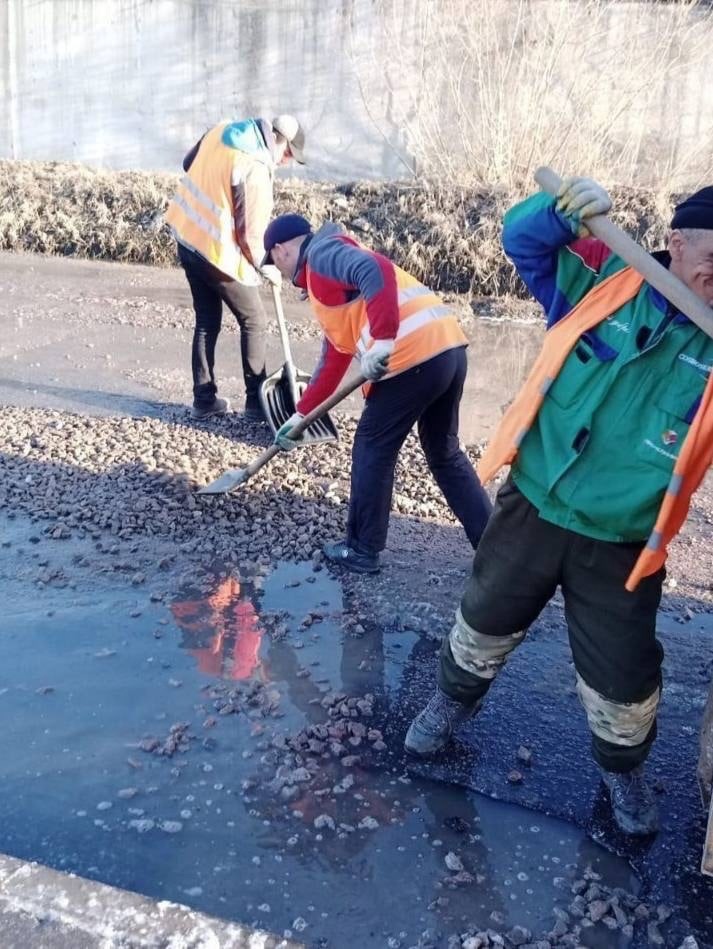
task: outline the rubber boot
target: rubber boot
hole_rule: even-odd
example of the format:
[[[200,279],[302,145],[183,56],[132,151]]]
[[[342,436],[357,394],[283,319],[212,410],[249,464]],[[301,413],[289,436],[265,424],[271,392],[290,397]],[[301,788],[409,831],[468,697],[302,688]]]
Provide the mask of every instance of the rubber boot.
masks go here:
[[[413,721],[405,737],[405,748],[410,754],[420,757],[426,757],[434,754],[443,749],[453,734],[462,724],[476,713],[482,704],[480,700],[472,704],[465,704],[451,698],[438,687],[427,705]]]
[[[625,834],[641,836],[655,834],[659,829],[658,806],[653,792],[644,777],[644,768],[643,764],[628,772],[618,773],[602,770],[602,779],[609,792],[612,810],[616,823]]]
[[[258,397],[248,397],[245,403],[244,416],[247,421],[256,422],[265,422],[266,418],[262,406],[257,398]]]

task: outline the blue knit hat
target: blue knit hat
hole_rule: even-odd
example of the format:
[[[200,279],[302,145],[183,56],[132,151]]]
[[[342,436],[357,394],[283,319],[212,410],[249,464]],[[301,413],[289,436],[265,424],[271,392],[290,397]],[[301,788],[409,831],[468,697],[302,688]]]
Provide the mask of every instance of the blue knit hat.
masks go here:
[[[687,228],[713,230],[713,186],[708,186],[701,189],[676,206],[670,228],[675,229]]]
[[[305,236],[313,232],[310,222],[300,215],[292,213],[279,216],[269,223],[264,235],[264,242],[265,255],[260,266],[272,263],[271,253],[276,244],[281,244],[299,236]]]

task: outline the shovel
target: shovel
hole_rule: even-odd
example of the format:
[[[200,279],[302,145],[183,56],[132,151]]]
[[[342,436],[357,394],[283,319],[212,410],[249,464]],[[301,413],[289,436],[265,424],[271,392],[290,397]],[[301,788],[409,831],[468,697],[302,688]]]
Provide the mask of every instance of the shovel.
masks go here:
[[[700,755],[698,765],[698,777],[703,805],[709,807],[709,813],[701,868],[701,872],[713,877],[713,798],[711,794],[711,780],[713,776],[713,682],[710,689],[703,715],[700,737]]]
[[[713,338],[713,309],[691,291],[683,282],[657,261],[604,214],[586,218],[586,227],[596,237],[602,241],[623,260],[644,277],[647,282],[658,290],[688,318],[709,336]],[[552,196],[556,196],[562,181],[552,169],[542,166],[535,173],[534,177],[541,189]]]
[[[280,289],[271,283],[272,295],[285,362],[282,367],[267,377],[260,387],[259,396],[264,413],[273,434],[294,414],[298,402],[310,379],[310,375],[299,370],[294,366],[281,299]],[[312,424],[305,432],[300,444],[308,445],[338,440],[338,435],[335,425],[328,415],[324,415]]]
[[[197,494],[220,494],[227,493],[245,483],[283,449],[274,443],[245,468],[230,469],[217,479],[200,489]],[[361,386],[368,380],[360,374],[352,380],[346,383],[298,422],[291,431],[289,437],[293,439],[303,433],[316,421],[323,418],[328,411]]]

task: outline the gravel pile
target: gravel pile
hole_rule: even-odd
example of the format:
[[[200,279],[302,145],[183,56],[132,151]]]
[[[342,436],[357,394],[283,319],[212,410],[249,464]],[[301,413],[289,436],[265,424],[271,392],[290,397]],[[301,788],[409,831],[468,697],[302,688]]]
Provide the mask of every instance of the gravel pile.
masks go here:
[[[267,428],[250,426],[237,414],[197,425],[182,411],[164,418],[86,418],[62,412],[7,407],[0,410],[0,509],[26,513],[44,525],[43,532],[54,540],[89,535],[98,539],[105,531],[121,540],[153,536],[180,544],[182,552],[216,556],[230,562],[268,563],[280,559],[319,559],[321,543],[343,534],[354,421],[340,419],[340,443],[279,455],[266,469],[232,495],[200,497],[194,490],[229,468],[245,465],[270,444]],[[395,512],[452,523],[453,519],[428,471],[417,440],[411,435],[399,461],[394,496]]]
[[[553,949],[557,947],[578,947],[590,945],[624,946],[631,943],[651,947],[676,947],[680,949],[697,949],[698,943],[694,936],[668,931],[667,925],[672,916],[672,910],[664,904],[654,905],[621,888],[610,888],[601,883],[601,875],[588,868],[581,878],[574,880],[571,886],[572,899],[566,908],[554,907],[554,923],[550,930],[538,935],[519,925],[506,930],[498,927],[503,918],[495,911],[492,916],[493,928],[469,930],[449,937],[447,949],[509,949],[514,946],[523,949]]]

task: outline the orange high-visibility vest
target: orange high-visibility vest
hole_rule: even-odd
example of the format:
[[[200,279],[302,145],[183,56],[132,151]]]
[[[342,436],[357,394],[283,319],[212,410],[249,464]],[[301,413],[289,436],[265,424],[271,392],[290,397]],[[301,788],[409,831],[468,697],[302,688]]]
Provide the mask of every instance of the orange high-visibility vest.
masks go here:
[[[394,264],[398,294],[399,325],[394,348],[389,360],[389,373],[383,378],[388,378],[422,363],[449,349],[467,345],[467,340],[452,310],[431,290]],[[328,306],[320,302],[311,290],[311,274],[307,266],[307,291],[314,312],[327,338],[339,352],[361,357],[373,344],[368,321],[366,302],[362,296],[343,304]]]
[[[165,218],[177,238],[197,251],[214,266],[233,279],[251,283],[257,280],[254,269],[244,257],[236,240],[231,183],[234,165],[242,154],[222,143],[222,133],[229,123],[224,122],[210,130],[204,137],[188,172],[182,177],[177,191],[167,210]]]
[[[609,317],[638,293],[644,279],[628,267],[608,278],[591,290],[569,314],[547,331],[542,349],[526,381],[505,414],[478,465],[478,473],[482,483],[490,481],[503,465],[512,463],[516,458],[519,446],[535,419],[546,394],[569,354],[583,333]],[[700,404],[679,453],[653,529],[646,544],[626,582],[626,590],[633,591],[643,577],[653,574],[665,564],[668,544],[678,532],[686,519],[691,498],[713,461],[713,374],[711,372]]]

